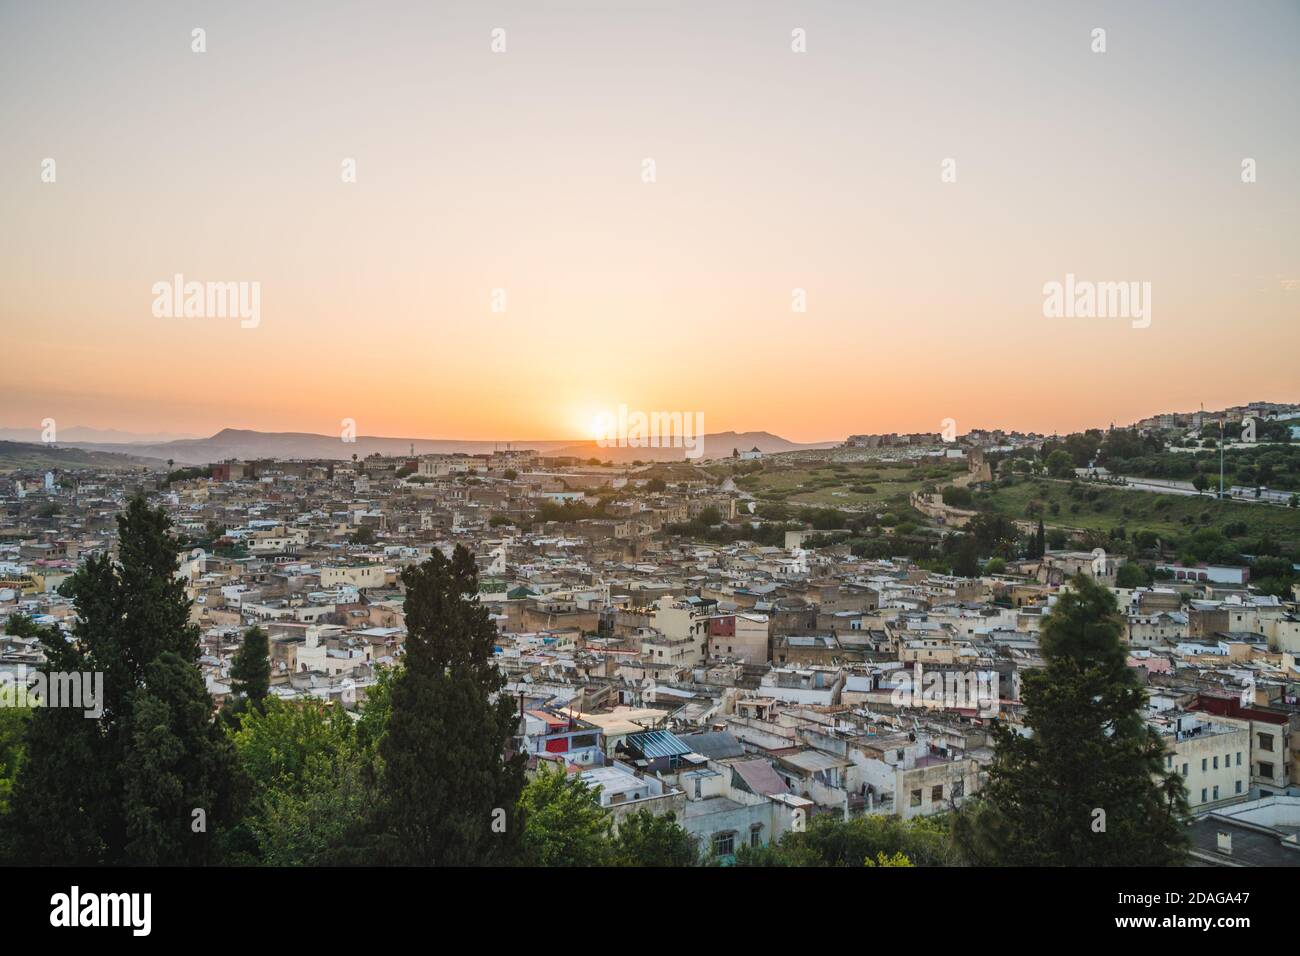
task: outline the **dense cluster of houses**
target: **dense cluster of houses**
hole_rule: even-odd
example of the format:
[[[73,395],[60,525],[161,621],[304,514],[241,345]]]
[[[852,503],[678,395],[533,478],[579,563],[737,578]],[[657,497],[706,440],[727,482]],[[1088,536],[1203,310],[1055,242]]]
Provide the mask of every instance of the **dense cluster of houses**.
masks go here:
[[[679,526],[709,509],[733,519],[744,496],[703,470],[659,479],[653,465],[617,468],[511,450],[488,455],[433,455],[353,461],[248,461],[219,463],[208,476],[165,482],[155,474],[77,471],[55,476],[16,472],[0,479],[0,621],[18,613],[67,628],[74,609],[57,588],[87,554],[115,550],[115,515],[141,486],[167,508],[186,546],[179,565],[202,637],[202,668],[214,699],[228,694],[230,664],[245,629],[257,623],[270,635],[273,694],[286,698],[313,697],[360,708],[379,668],[401,662],[405,635],[400,568],[463,543],[479,561],[479,598],[498,628],[497,659],[520,714],[516,747],[527,753],[531,771],[549,765],[583,777],[617,820],[640,809],[675,814],[707,854],[730,856],[742,845],[763,846],[820,814],[922,816],[949,812],[979,792],[993,756],[992,721],[1019,724],[1021,676],[1042,664],[1037,633],[1073,573],[1083,572],[1114,588],[1116,559],[1059,550],[981,578],[948,577],[896,560],[856,559],[845,546],[809,548],[797,533],[782,547],[707,543],[682,535]],[[1183,775],[1207,862],[1225,861],[1222,833],[1245,833],[1284,854],[1299,825],[1300,623],[1296,602],[1258,595],[1246,582],[1185,574],[1153,588],[1116,589],[1132,666],[1148,687],[1148,721],[1167,740],[1167,766]],[[42,652],[17,637],[0,636],[0,669],[40,666]],[[548,506],[598,502],[599,506],[543,521]]]

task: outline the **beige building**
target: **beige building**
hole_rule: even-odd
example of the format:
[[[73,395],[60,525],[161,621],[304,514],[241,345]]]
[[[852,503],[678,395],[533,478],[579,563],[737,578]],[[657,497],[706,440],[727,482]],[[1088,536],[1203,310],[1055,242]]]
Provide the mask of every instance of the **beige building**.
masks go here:
[[[1246,727],[1209,720],[1203,714],[1179,713],[1162,718],[1158,727],[1167,743],[1168,751],[1165,758],[1165,769],[1179,773],[1184,782],[1189,808],[1194,811],[1209,809],[1248,796],[1251,784],[1250,734]]]
[[[708,652],[710,657],[734,657],[746,664],[759,665],[767,663],[769,656],[769,619],[766,615],[754,613],[738,613],[729,615],[721,615],[710,618],[708,624]]]
[[[327,589],[347,585],[358,588],[383,588],[387,581],[387,573],[385,567],[378,565],[362,565],[360,566],[326,566],[321,568],[321,587]]]

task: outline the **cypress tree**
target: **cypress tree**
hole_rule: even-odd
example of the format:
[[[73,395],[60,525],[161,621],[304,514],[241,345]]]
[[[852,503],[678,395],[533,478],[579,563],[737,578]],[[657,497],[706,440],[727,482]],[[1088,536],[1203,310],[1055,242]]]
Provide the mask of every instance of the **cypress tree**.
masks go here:
[[[1111,591],[1079,574],[1044,621],[1039,642],[1046,666],[1023,676],[1026,736],[1000,725],[995,727],[996,755],[986,788],[959,816],[955,832],[965,854],[975,863],[1038,866],[1081,866],[1180,865],[1186,856],[1186,837],[1182,826],[1188,809],[1181,778],[1164,768],[1165,743],[1144,721],[1145,690],[1127,663],[1120,637],[1123,626]]]
[[[519,723],[512,697],[501,693],[507,680],[492,658],[497,633],[478,597],[477,571],[471,553],[459,545],[450,560],[437,550],[423,564],[403,569],[407,637],[402,671],[392,685],[388,729],[379,746],[383,764],[377,858],[395,864],[478,865],[513,861],[521,832],[516,807],[523,784],[523,756],[505,754]]]
[[[203,863],[215,859],[217,833],[234,815],[242,782],[232,747],[213,719],[213,704],[196,665],[199,654],[198,629],[189,623],[190,605],[178,576],[177,546],[166,514],[137,495],[118,519],[118,557],[92,555],[73,575],[65,592],[71,594],[77,614],[70,642],[54,627],[34,629],[45,651],[49,671],[103,674],[102,715],[93,719],[70,707],[38,707],[33,713],[26,740],[27,759],[15,781],[10,818],[10,844],[19,861],[32,864]]]
[[[234,656],[231,667],[231,698],[224,709],[227,720],[232,720],[249,708],[263,713],[270,686],[269,642],[267,633],[258,626],[254,626],[245,632],[240,648]]]
[[[148,665],[145,684],[132,696],[132,711],[124,748],[124,803],[127,822],[126,861],[133,864],[200,864],[216,861],[217,846],[209,834],[213,828],[235,821],[244,789],[231,742],[213,716],[213,705],[198,668],[175,652],[167,651]]]

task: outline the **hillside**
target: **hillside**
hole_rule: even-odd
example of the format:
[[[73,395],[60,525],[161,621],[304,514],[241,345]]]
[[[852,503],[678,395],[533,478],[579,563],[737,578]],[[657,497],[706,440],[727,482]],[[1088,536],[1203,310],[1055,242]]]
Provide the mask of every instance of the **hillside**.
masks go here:
[[[141,467],[165,467],[165,461],[133,454],[112,453],[68,446],[6,441],[0,441],[0,471],[91,468],[98,469],[133,469]]]
[[[1203,528],[1227,529],[1230,524],[1238,526],[1242,539],[1251,540],[1267,534],[1289,549],[1300,545],[1300,509],[1219,499],[1209,495],[1199,496],[1169,495],[1097,484],[1034,479],[1004,483],[976,495],[977,507],[1022,520],[1032,520],[1041,514],[1045,526],[1106,532],[1123,527],[1129,535],[1145,529],[1165,538],[1184,538]]]

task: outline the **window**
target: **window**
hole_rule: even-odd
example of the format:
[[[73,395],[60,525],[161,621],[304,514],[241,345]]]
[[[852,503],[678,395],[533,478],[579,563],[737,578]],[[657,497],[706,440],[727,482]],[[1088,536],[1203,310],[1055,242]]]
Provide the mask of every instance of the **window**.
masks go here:
[[[959,779],[953,784],[951,793],[952,799],[957,800],[964,797],[964,780]]]
[[[713,838],[713,850],[715,855],[720,856],[726,856],[733,855],[735,850],[735,832],[722,833],[715,834]]]
[[[1201,793],[1200,802],[1205,803],[1207,800],[1207,790],[1204,788],[1202,788]]]
[[[1273,735],[1270,734],[1258,733],[1259,741],[1260,751],[1273,752]]]
[[[1166,768],[1168,769],[1172,767],[1172,755],[1166,755]]]
[[[1274,774],[1273,763],[1260,762],[1259,767],[1259,775],[1265,777],[1272,778]]]
[[[1187,779],[1189,772],[1189,765],[1185,762],[1182,766],[1182,776]]]
[[[1213,767],[1215,770],[1219,769],[1219,759],[1217,755],[1213,757]]]
[[[757,848],[761,846],[761,842],[762,824],[753,824],[750,829],[750,847]]]
[[[1236,766],[1240,767],[1242,764],[1242,754],[1240,751],[1236,753]]]
[[[912,789],[910,796],[910,807],[917,807],[921,805],[922,801],[922,789]]]
[[[1201,770],[1203,773],[1207,771],[1207,758],[1202,758],[1202,762]]]
[[[1237,780],[1235,784],[1235,792],[1239,794],[1242,793],[1242,780]]]
[[[932,788],[931,797],[931,801],[935,803],[940,803],[943,799],[943,785],[937,785]]]
[[[1213,786],[1213,799],[1218,801],[1219,797],[1219,786]]]

